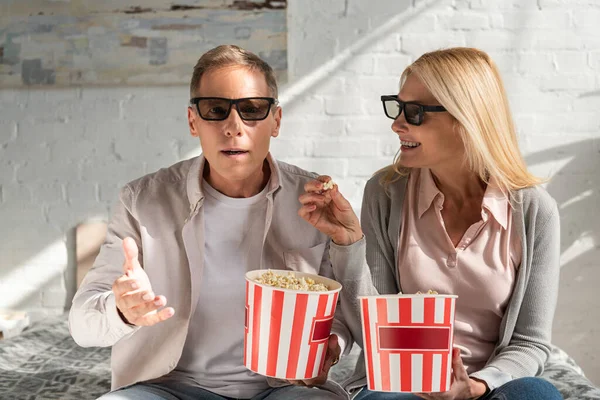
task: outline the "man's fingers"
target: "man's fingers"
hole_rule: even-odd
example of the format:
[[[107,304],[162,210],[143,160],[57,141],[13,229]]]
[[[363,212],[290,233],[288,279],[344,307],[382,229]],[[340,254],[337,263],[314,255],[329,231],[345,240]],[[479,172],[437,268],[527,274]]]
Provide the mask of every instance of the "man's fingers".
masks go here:
[[[352,210],[352,207],[350,203],[339,191],[337,186],[335,186],[330,192],[330,199],[331,197],[333,203],[339,210],[343,211]]]
[[[341,350],[338,343],[338,339],[337,335],[333,334],[329,336],[328,345],[325,360],[324,359],[323,370],[327,373],[333,364],[335,360],[339,360],[339,356],[341,352]]]
[[[126,275],[128,271],[133,271],[135,267],[139,266],[138,255],[139,254],[137,245],[135,241],[130,237],[126,237],[123,241],[123,249],[125,257],[124,268],[124,272]]]
[[[154,301],[160,299],[150,290],[138,290],[123,294],[121,297],[121,304],[123,304],[126,309],[132,309]]]
[[[128,320],[136,320],[145,315],[149,313],[157,310],[166,305],[166,298],[163,296],[157,296],[149,301],[143,301],[142,303],[136,304],[133,300],[128,304],[135,304],[130,307],[125,306],[125,302],[122,298],[118,304],[118,305],[122,312],[124,313]]]
[[[321,204],[321,205],[325,204],[327,200],[325,196],[321,194],[315,193],[305,193],[299,197],[299,202],[304,205],[307,204],[312,203]]]
[[[331,334],[328,341],[328,348],[333,351],[338,349],[338,339],[337,335],[333,334]],[[339,356],[339,354],[336,354],[334,355]]]
[[[175,311],[172,307],[167,307],[155,313],[153,313],[146,316],[142,317],[143,323],[146,326],[151,326],[164,321],[170,318],[174,315]]]
[[[116,298],[119,298],[124,295],[130,292],[138,290],[141,286],[139,281],[135,279],[131,278],[126,275],[124,275],[119,278],[113,283],[112,290]]]
[[[304,187],[305,192],[312,193],[319,193],[323,188],[323,183],[317,180],[313,180],[305,184]]]
[[[460,348],[453,348],[452,355],[452,364],[453,372],[457,380],[462,381],[468,381],[469,379],[468,375],[462,361],[460,354]]]
[[[338,343],[338,338],[336,334],[331,334],[329,338],[325,357],[322,368],[322,374],[326,379],[328,375],[330,369],[333,365],[339,361],[339,357],[341,353],[341,349]]]
[[[330,177],[326,175],[321,175],[323,176],[319,176],[316,180],[313,180],[309,182],[304,185],[304,188],[306,192],[316,192],[320,193],[323,189],[323,184],[331,180],[331,177]]]
[[[313,204],[309,204],[302,206],[298,211],[298,215],[310,223],[312,223],[311,221],[312,217],[311,213],[315,211],[317,208],[317,206]]]
[[[336,335],[331,335],[329,339],[328,345],[322,370],[320,374],[316,377],[312,379],[302,380],[294,380],[288,381],[292,384],[302,386],[308,386],[310,387],[322,385],[327,381],[328,374],[334,360],[338,358],[341,351],[338,343],[338,339]]]

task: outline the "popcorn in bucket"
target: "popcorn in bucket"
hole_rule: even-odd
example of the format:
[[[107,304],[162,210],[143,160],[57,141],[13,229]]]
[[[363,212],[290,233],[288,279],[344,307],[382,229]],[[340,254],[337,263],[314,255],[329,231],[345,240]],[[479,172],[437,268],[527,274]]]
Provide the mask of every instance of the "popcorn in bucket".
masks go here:
[[[290,271],[276,270],[257,270],[246,273],[246,314],[244,344],[244,365],[252,371],[265,376],[291,380],[310,379],[317,377],[321,371],[326,352],[335,310],[341,285],[334,280],[308,273],[293,272],[294,277],[289,276]],[[303,289],[290,289],[284,287],[299,287]],[[321,285],[326,286],[324,292]]]
[[[450,390],[451,380],[452,351],[455,305],[457,295],[418,294],[414,295],[359,296],[361,311],[368,389],[373,391],[396,392],[442,392]]]

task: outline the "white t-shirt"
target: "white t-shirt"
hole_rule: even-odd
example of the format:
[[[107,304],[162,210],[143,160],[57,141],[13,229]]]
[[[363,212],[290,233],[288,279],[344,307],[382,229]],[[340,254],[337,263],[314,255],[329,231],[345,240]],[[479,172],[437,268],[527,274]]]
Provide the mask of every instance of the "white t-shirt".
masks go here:
[[[269,388],[265,377],[249,371],[243,364],[243,348],[245,309],[245,273],[251,270],[260,269],[267,205],[266,193],[268,186],[260,193],[250,198],[230,198],[219,192],[203,180],[202,185],[205,196],[204,202],[205,260],[200,287],[199,300],[192,318],[182,356],[173,375],[190,377],[200,387],[223,396],[243,398],[250,398]]]

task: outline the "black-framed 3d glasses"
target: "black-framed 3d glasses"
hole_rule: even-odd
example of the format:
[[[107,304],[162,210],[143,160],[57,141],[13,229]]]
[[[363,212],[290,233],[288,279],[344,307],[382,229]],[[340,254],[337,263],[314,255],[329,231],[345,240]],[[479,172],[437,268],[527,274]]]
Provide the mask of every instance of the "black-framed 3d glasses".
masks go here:
[[[277,99],[269,97],[253,97],[234,99],[215,97],[195,97],[190,100],[190,106],[195,106],[201,118],[210,121],[221,121],[227,119],[230,114],[232,105],[235,105],[238,114],[242,120],[249,121],[257,121],[264,120],[268,115],[272,104],[278,105]]]
[[[386,116],[394,120],[398,118],[403,111],[404,112],[407,123],[418,126],[422,124],[425,112],[441,112],[448,111],[442,106],[428,106],[410,102],[404,102],[398,99],[398,95],[382,95],[381,99]]]

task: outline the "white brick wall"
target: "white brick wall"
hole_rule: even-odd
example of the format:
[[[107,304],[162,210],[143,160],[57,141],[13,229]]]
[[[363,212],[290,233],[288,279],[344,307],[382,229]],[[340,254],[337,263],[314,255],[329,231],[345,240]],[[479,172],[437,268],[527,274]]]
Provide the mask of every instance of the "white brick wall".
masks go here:
[[[592,313],[594,309],[584,305],[585,296],[593,296],[597,280],[590,275],[598,266],[600,235],[600,181],[597,174],[600,164],[600,4],[597,0],[366,0],[290,0],[288,12],[289,83],[280,90],[285,114],[281,136],[274,141],[273,152],[282,159],[314,171],[332,175],[357,209],[360,205],[364,183],[371,173],[391,161],[398,143],[383,112],[377,96],[397,92],[400,72],[424,52],[444,46],[465,45],[476,46],[490,52],[500,66],[513,108],[523,150],[533,171],[545,176],[555,175],[547,186],[561,208],[563,228],[563,287],[570,299],[559,304],[556,338],[578,357],[596,383],[600,383],[600,370],[593,370],[594,362],[576,347],[583,343],[598,349],[588,336],[600,332],[597,326],[571,340],[581,330],[578,317],[561,309],[561,304],[582,307],[582,313]],[[0,220],[0,307],[25,307],[38,316],[63,310],[65,287],[61,278],[68,262],[64,236],[76,224],[87,219],[106,216],[120,185],[143,174],[198,152],[196,141],[188,135],[185,116],[188,88],[85,88],[69,89],[0,90]]]

